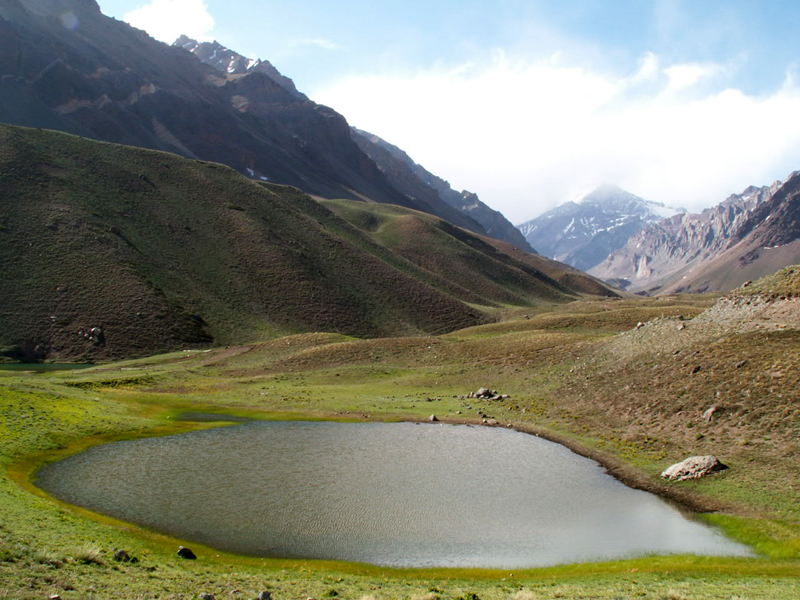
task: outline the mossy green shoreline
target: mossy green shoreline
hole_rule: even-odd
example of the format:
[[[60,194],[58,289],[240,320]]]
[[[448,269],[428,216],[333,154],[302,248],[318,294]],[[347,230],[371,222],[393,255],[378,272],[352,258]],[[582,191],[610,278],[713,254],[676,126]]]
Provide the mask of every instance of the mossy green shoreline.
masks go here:
[[[517,571],[462,569],[398,570],[365,565],[315,561],[290,561],[233,556],[74,508],[46,496],[30,483],[37,466],[100,442],[180,432],[227,424],[176,421],[184,411],[211,412],[268,419],[424,420],[434,413],[441,419],[497,422],[543,432],[578,445],[656,485],[662,465],[687,452],[706,449],[710,434],[699,440],[692,429],[664,427],[644,439],[623,436],[616,410],[591,411],[576,401],[568,403],[565,389],[575,391],[575,373],[598,374],[620,365],[599,362],[631,322],[653,314],[654,302],[633,302],[620,313],[573,306],[557,318],[569,326],[551,329],[555,315],[515,320],[435,338],[361,341],[317,334],[285,338],[264,344],[174,354],[74,371],[40,375],[0,372],[0,598],[43,598],[55,593],[64,598],[193,598],[208,592],[219,598],[254,598],[261,590],[271,590],[276,598],[348,598],[454,600],[476,594],[481,600],[551,598],[797,598],[800,591],[800,534],[792,470],[772,454],[770,443],[757,440],[755,425],[749,430],[748,463],[734,455],[731,472],[716,479],[674,486],[682,493],[725,508],[723,512],[699,516],[757,550],[758,558],[658,557]],[[461,397],[487,383],[510,396],[501,403]],[[198,561],[180,560],[175,553],[180,543],[194,548]],[[139,559],[137,563],[114,562],[112,555],[120,547]],[[645,353],[624,368],[641,368],[651,354]],[[764,346],[740,350],[763,355]],[[767,489],[776,476],[784,485]],[[697,314],[696,306],[686,305],[688,313]]]

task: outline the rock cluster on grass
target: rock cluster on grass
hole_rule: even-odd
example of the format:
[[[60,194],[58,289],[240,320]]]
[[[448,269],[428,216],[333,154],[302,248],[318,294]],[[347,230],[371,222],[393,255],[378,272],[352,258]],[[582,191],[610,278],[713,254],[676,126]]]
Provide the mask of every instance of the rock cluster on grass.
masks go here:
[[[718,458],[712,455],[706,456],[697,456],[688,458],[681,462],[673,465],[668,468],[661,473],[661,477],[673,481],[681,481],[700,478],[715,472],[727,469],[729,468],[718,460]]]
[[[82,329],[77,331],[77,335],[95,344],[99,345],[103,345],[105,342],[105,333],[102,327],[96,327],[87,328],[86,330]]]
[[[508,399],[510,396],[506,394],[500,394],[496,391],[494,391],[489,388],[482,387],[476,392],[472,392],[466,396],[462,396],[462,398],[472,398],[493,400],[498,401],[496,400]]]

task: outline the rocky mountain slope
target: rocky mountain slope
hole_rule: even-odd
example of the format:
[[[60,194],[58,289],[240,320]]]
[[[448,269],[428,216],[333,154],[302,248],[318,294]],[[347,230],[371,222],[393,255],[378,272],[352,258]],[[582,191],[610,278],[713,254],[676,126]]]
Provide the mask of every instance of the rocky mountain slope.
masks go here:
[[[603,263],[591,270],[593,274],[630,290],[654,293],[669,290],[729,290],[749,279],[757,278],[795,261],[791,256],[778,260],[780,254],[792,253],[790,246],[800,235],[793,212],[792,176],[786,185],[777,182],[770,186],[748,188],[740,194],[733,195],[717,206],[696,214],[677,215],[650,225],[632,238],[626,246],[611,254]]]
[[[216,52],[225,59],[222,72],[183,48],[159,43],[144,32],[102,14],[95,0],[0,0],[0,122],[59,130],[101,140],[172,152],[188,157],[223,163],[254,179],[292,185],[318,196],[369,199],[443,214],[451,208],[436,198],[437,206],[418,204],[396,188],[352,140],[348,123],[335,111],[310,101],[266,63],[243,63],[237,54],[215,46],[193,48],[199,52]]]
[[[492,209],[480,200],[477,194],[466,191],[458,192],[452,189],[448,182],[431,173],[411,159],[408,154],[396,146],[387,142],[378,136],[352,127],[353,138],[362,150],[371,157],[393,185],[418,201],[423,201],[432,196],[440,199],[480,226],[480,230],[474,227],[467,227],[472,230],[509,243],[527,252],[535,253],[536,251],[514,226],[498,211]]]
[[[615,186],[607,185],[597,189],[578,202],[567,202],[517,227],[531,244],[535,244],[542,254],[586,271],[603,261],[613,251],[624,246],[630,237],[640,231],[648,224],[676,211],[663,205],[645,200]]]
[[[363,337],[440,333],[488,321],[501,305],[529,306],[575,299],[581,284],[561,278],[557,268],[540,269],[441,219],[397,206],[342,200],[326,206],[294,188],[253,181],[220,164],[181,158],[173,154],[100,142],[58,132],[0,125],[0,354],[13,359],[106,359],[152,354],[177,349],[241,343],[293,332],[328,331]]]

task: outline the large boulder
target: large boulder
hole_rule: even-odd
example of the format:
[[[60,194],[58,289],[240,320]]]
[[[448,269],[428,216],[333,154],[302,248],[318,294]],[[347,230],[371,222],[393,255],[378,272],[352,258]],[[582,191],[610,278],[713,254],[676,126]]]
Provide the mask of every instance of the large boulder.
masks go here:
[[[697,456],[688,458],[681,462],[673,465],[668,468],[661,473],[661,477],[673,481],[681,481],[700,478],[712,473],[727,469],[728,467],[719,461],[717,457],[710,455],[706,456]]]

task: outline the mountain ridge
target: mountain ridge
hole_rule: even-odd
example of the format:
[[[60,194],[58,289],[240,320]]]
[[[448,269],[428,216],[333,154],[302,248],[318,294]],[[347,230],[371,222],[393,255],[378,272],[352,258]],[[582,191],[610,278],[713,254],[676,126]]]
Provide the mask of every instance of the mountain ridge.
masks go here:
[[[397,187],[353,139],[347,119],[332,109],[312,102],[267,60],[251,60],[216,42],[198,42],[182,35],[172,46],[156,41],[145,32],[103,14],[94,0],[0,0],[0,121],[21,126],[55,129],[94,139],[177,153],[186,157],[222,163],[253,179],[294,186],[318,197],[355,199],[394,204],[435,214],[483,235],[489,232],[466,212],[455,209],[435,191],[409,195]]]

